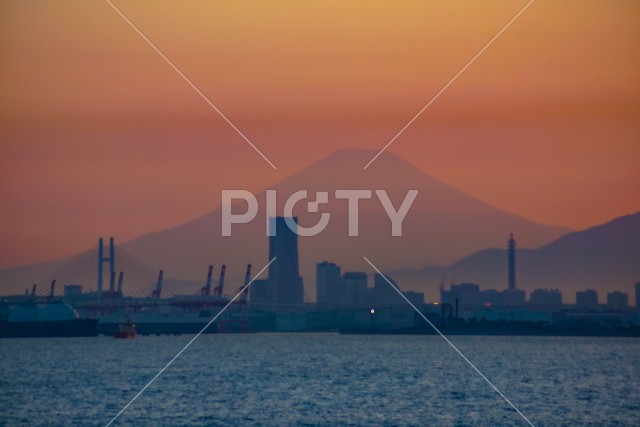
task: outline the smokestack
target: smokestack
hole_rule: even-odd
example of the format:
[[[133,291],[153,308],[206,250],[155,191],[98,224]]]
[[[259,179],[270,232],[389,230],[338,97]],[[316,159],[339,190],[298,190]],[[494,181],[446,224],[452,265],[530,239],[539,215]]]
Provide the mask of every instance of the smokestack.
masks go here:
[[[508,290],[516,290],[516,268],[515,264],[516,260],[515,257],[515,253],[516,243],[514,239],[513,233],[511,233],[508,242]]]
[[[221,297],[223,295],[224,283],[226,269],[226,265],[222,265],[221,270],[218,287],[217,288],[217,295]]]
[[[100,298],[102,297],[103,285],[103,238],[100,238],[98,248],[98,268],[97,289],[98,297]]]
[[[123,296],[122,291],[123,293],[123,273],[122,270],[119,274],[118,287],[118,296],[121,297]]]
[[[248,264],[247,267],[245,276],[245,280],[244,284],[245,288],[243,292],[243,300],[246,301],[248,296],[249,288],[247,285],[250,282],[251,278],[251,268],[252,268],[251,264]]]
[[[110,273],[114,278],[115,280],[115,249],[114,238],[110,236],[109,246],[110,244],[110,254],[109,258],[110,266]]]
[[[250,263],[249,265],[248,263],[245,276],[245,280],[244,285],[247,285],[250,281],[251,275],[251,271],[252,267]]]
[[[205,289],[205,295],[210,295],[210,293],[212,281],[213,265],[209,265],[209,267],[206,284]]]
[[[160,270],[157,284],[157,288],[155,293],[155,297],[159,299],[161,298],[162,287],[163,283],[163,270]]]

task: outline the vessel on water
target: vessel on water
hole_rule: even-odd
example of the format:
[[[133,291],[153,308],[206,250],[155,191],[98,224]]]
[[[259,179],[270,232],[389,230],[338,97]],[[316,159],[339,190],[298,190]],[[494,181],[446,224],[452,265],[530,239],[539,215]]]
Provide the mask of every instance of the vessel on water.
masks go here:
[[[119,325],[119,330],[114,333],[114,338],[119,339],[131,339],[136,337],[137,333],[137,329],[136,325],[132,323],[130,319],[127,319],[127,322]]]
[[[6,317],[0,321],[0,338],[41,337],[85,337],[98,335],[98,319],[80,318],[76,310],[61,301],[44,304],[39,304],[28,302],[11,305],[6,307],[8,313]]]

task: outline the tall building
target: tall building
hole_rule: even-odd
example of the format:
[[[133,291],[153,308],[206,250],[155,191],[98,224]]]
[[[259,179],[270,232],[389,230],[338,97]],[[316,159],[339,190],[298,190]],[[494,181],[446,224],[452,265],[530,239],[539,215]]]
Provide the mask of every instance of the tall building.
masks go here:
[[[498,295],[492,295],[494,301],[486,301],[490,303],[501,306],[521,306],[525,304],[526,294],[524,290],[520,290],[516,288],[516,242],[512,232],[509,237],[507,254],[508,260],[508,287]],[[487,294],[484,297],[491,296]]]
[[[584,291],[578,291],[576,294],[576,305],[581,308],[597,308],[598,304],[598,295],[597,290],[589,289]]]
[[[628,294],[619,291],[615,291],[607,294],[607,305],[611,308],[615,308],[620,309],[628,307]]]
[[[635,306],[637,310],[640,310],[640,282],[636,282],[635,285]]]
[[[341,282],[342,280],[340,267],[333,263],[325,262],[317,263],[316,268],[316,302],[319,304],[338,304],[340,300]]]
[[[516,247],[516,243],[514,237],[512,232],[508,241],[508,290],[516,290],[516,255],[515,251]]]
[[[394,280],[387,275],[384,277],[377,272],[374,277],[374,301],[377,306],[402,305],[407,303],[391,286],[386,279],[387,279],[400,291],[400,288]]]
[[[342,278],[343,282],[342,297],[341,301],[350,306],[358,306],[370,303],[368,296],[368,278],[366,273],[362,272],[345,272]],[[394,291],[390,288],[394,292]]]
[[[274,262],[269,266],[268,279],[268,283],[269,295],[268,302],[278,304],[302,304],[304,301],[304,292],[303,281],[299,274],[298,251],[298,236],[296,232],[290,229],[284,216],[275,218],[270,218],[269,225],[271,233],[269,239],[269,260],[276,258]],[[297,224],[297,217],[292,217],[294,224]]]

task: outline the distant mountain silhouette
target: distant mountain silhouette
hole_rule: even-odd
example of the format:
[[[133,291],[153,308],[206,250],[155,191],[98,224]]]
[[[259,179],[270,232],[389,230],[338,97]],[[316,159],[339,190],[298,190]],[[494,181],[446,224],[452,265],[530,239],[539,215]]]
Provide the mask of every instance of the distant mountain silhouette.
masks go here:
[[[640,213],[619,217],[608,223],[582,231],[570,233],[549,244],[538,249],[518,249],[517,254],[517,286],[528,291],[543,287],[559,288],[563,293],[563,301],[568,302],[575,302],[575,291],[590,288],[598,289],[600,302],[606,302],[606,292],[617,290],[629,293],[631,305],[634,297],[634,283],[640,281]],[[438,285],[444,276],[448,277],[447,284],[455,277],[456,282],[471,282],[479,284],[483,288],[505,289],[507,285],[507,256],[506,249],[486,249],[467,257],[447,267],[427,267],[417,270],[396,271],[389,273],[405,288],[423,289],[432,298],[438,298]],[[526,240],[516,235],[518,243],[526,244]]]
[[[441,182],[387,151],[367,171],[362,168],[375,153],[367,150],[341,150],[294,174],[272,188],[277,189],[279,211],[289,195],[300,189],[309,189],[310,200],[315,197],[315,191],[330,191],[330,203],[320,208],[322,212],[331,212],[330,226],[319,236],[299,238],[301,270],[307,284],[311,285],[315,277],[315,263],[324,260],[336,262],[345,269],[370,270],[361,257],[368,256],[382,269],[419,268],[425,265],[445,265],[483,248],[501,246],[509,232],[515,232],[521,243],[529,247],[539,247],[565,234],[567,229],[538,224],[496,208],[463,193]],[[259,270],[267,261],[267,238],[265,234],[264,193],[257,195],[260,202],[259,214],[252,223],[234,226],[232,237],[221,237],[221,208],[192,221],[158,232],[145,235],[125,244],[125,249],[153,270],[163,268],[169,277],[203,281],[208,263],[227,264],[229,279],[240,282],[246,263],[251,263]],[[391,237],[391,222],[374,194],[372,199],[360,201],[360,237],[347,237],[347,200],[333,200],[334,189],[385,189],[397,209],[409,189],[419,189],[419,194],[404,220],[403,237]],[[39,278],[28,272],[43,270],[33,266],[21,269],[19,274],[11,270],[0,272],[0,281],[4,290],[13,285],[8,280],[21,282],[15,284],[18,291]],[[304,201],[299,203],[295,212],[301,225],[314,225],[320,214],[308,214]],[[306,286],[307,299],[315,294],[312,286]],[[242,203],[237,206],[238,211],[245,209]]]

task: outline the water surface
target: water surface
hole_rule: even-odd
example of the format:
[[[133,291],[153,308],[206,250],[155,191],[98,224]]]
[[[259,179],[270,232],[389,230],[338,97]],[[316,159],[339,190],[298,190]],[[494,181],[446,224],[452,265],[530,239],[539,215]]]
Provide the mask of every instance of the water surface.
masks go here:
[[[438,336],[344,336],[333,334],[202,335],[114,424],[135,426],[158,425],[230,426],[247,425],[284,426],[425,426],[468,426],[527,425],[463,359]],[[640,426],[640,338],[546,337],[502,337],[458,336],[450,338],[536,426],[616,425]],[[121,340],[106,338],[0,339],[0,425],[41,425],[104,426],[192,337],[161,336]]]

